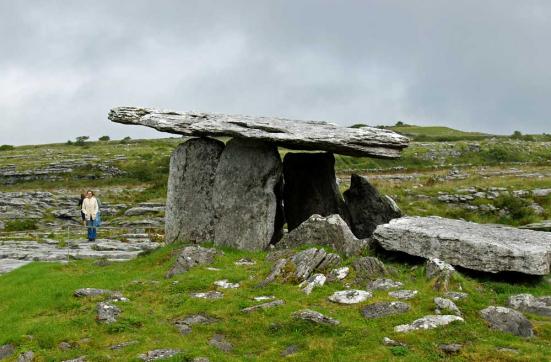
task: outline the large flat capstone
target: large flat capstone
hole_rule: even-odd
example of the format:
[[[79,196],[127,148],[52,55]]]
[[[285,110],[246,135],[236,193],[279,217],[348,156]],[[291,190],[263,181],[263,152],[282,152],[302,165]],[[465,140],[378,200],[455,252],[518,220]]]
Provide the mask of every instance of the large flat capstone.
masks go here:
[[[379,225],[373,235],[374,240],[387,250],[400,251],[413,255],[428,258],[438,258],[452,264],[475,270],[494,273],[504,271],[511,271],[534,275],[545,275],[550,273],[551,255],[551,234],[547,232],[539,232],[492,224],[479,224],[458,220],[435,217],[405,217],[391,220],[388,224]]]
[[[109,114],[109,119],[114,122],[125,124],[144,125],[161,131],[189,136],[226,136],[265,141],[273,144],[291,149],[308,150],[322,150],[340,154],[355,156],[367,156],[381,158],[395,158],[399,157],[401,149],[407,147],[409,140],[405,137],[389,130],[369,127],[355,128],[339,127],[333,124],[319,121],[299,121],[270,117],[253,117],[249,116],[194,112],[178,112],[136,107],[118,107],[112,109]]]

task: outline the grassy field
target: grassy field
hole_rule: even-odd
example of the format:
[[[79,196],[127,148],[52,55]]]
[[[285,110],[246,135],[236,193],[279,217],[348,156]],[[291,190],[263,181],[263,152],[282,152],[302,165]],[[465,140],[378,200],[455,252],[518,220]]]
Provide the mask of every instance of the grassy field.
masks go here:
[[[414,262],[381,257],[398,271],[397,280],[404,282],[404,288],[419,290],[418,296],[411,301],[412,311],[401,315],[369,320],[362,318],[360,310],[363,305],[378,301],[391,300],[383,290],[375,292],[374,297],[361,305],[343,306],[329,302],[326,297],[343,287],[340,282],[330,283],[306,297],[296,285],[278,283],[262,288],[255,287],[268,273],[270,266],[264,259],[265,254],[229,250],[212,265],[222,270],[214,271],[199,267],[168,281],[162,277],[172,264],[177,246],[171,246],[127,263],[98,266],[88,261],[75,261],[65,265],[36,263],[0,277],[0,342],[13,342],[21,351],[34,350],[40,361],[58,361],[85,355],[89,361],[133,361],[139,353],[158,348],[178,348],[184,352],[173,361],[181,361],[200,356],[209,357],[211,361],[279,361],[281,352],[290,345],[297,345],[300,351],[288,359],[299,361],[361,361],[365,360],[436,361],[446,358],[459,361],[547,361],[551,359],[551,320],[529,314],[538,335],[530,340],[490,330],[478,316],[479,310],[489,305],[503,305],[511,294],[526,292],[538,295],[551,294],[551,283],[545,279],[520,280],[512,283],[486,276],[458,276],[453,283],[455,289],[460,285],[470,297],[457,303],[465,318],[466,323],[456,323],[435,330],[401,334],[393,333],[393,327],[434,312],[433,298],[439,295],[424,278],[424,266]],[[123,311],[118,321],[110,326],[95,322],[95,305],[99,299],[78,299],[72,296],[74,289],[92,287],[120,290],[131,301],[117,304]],[[323,327],[291,319],[291,313],[302,308],[311,308],[342,321],[338,327]],[[173,320],[195,313],[205,313],[221,320],[213,324],[194,326],[191,335],[181,336],[172,324]],[[190,292],[212,290],[214,280],[225,279],[243,284],[237,290],[225,290],[223,300],[199,301],[189,297]],[[261,295],[273,295],[286,301],[285,305],[270,310],[244,314],[240,309],[256,304],[251,298]],[[223,333],[235,348],[231,353],[222,353],[207,343],[215,333]],[[437,348],[440,343],[461,343],[466,346],[458,356],[446,356]],[[381,342],[384,336],[406,343],[408,347],[385,347]],[[250,257],[258,262],[255,266],[235,266],[233,262],[242,257]],[[111,351],[108,346],[136,339],[139,343],[117,351]],[[63,341],[75,346],[70,351],[62,351],[58,346]],[[496,351],[496,347],[515,348],[518,353]],[[344,282],[354,285],[354,275],[349,275]]]

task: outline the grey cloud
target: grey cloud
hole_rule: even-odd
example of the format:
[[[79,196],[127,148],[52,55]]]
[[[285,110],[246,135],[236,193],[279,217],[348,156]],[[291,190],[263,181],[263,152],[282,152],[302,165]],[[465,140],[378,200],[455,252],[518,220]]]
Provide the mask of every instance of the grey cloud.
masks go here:
[[[330,120],[345,125],[353,123],[390,124],[399,120],[421,124],[442,124],[465,129],[507,134],[517,129],[526,132],[551,132],[551,112],[548,104],[551,97],[551,49],[548,45],[551,36],[551,4],[547,1],[419,1],[270,1],[266,0],[234,1],[0,1],[0,143],[16,144],[58,142],[83,134],[142,137],[163,136],[155,131],[111,124],[105,119],[109,108],[119,105],[141,105],[182,110],[196,110]]]

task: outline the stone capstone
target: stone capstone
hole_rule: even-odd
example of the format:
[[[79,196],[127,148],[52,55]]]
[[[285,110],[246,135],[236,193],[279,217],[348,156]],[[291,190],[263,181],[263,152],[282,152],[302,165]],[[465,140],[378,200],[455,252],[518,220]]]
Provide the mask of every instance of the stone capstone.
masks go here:
[[[404,217],[391,220],[390,223],[378,226],[373,237],[385,250],[400,251],[413,255],[428,258],[438,258],[452,265],[456,265],[475,270],[495,273],[502,271],[512,271],[535,275],[545,275],[550,272],[551,256],[551,233],[525,230],[499,225],[481,224],[437,217]]]
[[[215,175],[221,154],[225,147],[223,142],[208,138],[193,138],[178,146],[171,155],[167,195],[167,202],[165,220],[165,240],[169,243],[176,241],[181,241],[199,243],[214,240],[214,216],[213,193]]]
[[[351,228],[355,236],[361,239],[370,238],[377,226],[388,222],[393,219],[401,216],[401,212],[393,199],[388,196],[380,194],[377,189],[370,184],[367,178],[356,174],[351,174],[351,184],[349,189],[345,191],[343,195],[349,215]]]
[[[261,250],[267,247],[270,243],[274,243],[281,237],[284,220],[280,192],[282,181],[282,166],[277,147],[271,144],[258,141],[247,141],[234,138],[228,142],[220,157],[214,182],[213,199],[215,220],[214,225],[214,241],[216,246],[227,246],[249,250]]]
[[[227,136],[266,141],[290,149],[313,150],[320,150],[355,156],[366,156],[386,158],[395,158],[399,156],[401,149],[407,147],[409,141],[406,137],[385,129],[366,127],[357,128],[339,127],[333,124],[319,121],[299,121],[270,117],[256,117],[210,113],[166,111],[139,107],[118,107],[111,109],[108,117],[111,121],[124,124],[143,125],[162,131],[189,136]]]

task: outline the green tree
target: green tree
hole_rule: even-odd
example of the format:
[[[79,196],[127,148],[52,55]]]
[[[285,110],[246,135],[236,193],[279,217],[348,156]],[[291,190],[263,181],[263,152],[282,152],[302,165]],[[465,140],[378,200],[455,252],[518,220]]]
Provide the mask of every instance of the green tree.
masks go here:
[[[100,138],[97,140],[101,141],[105,141],[103,142],[110,141],[110,137],[106,135],[105,136],[99,137]]]

